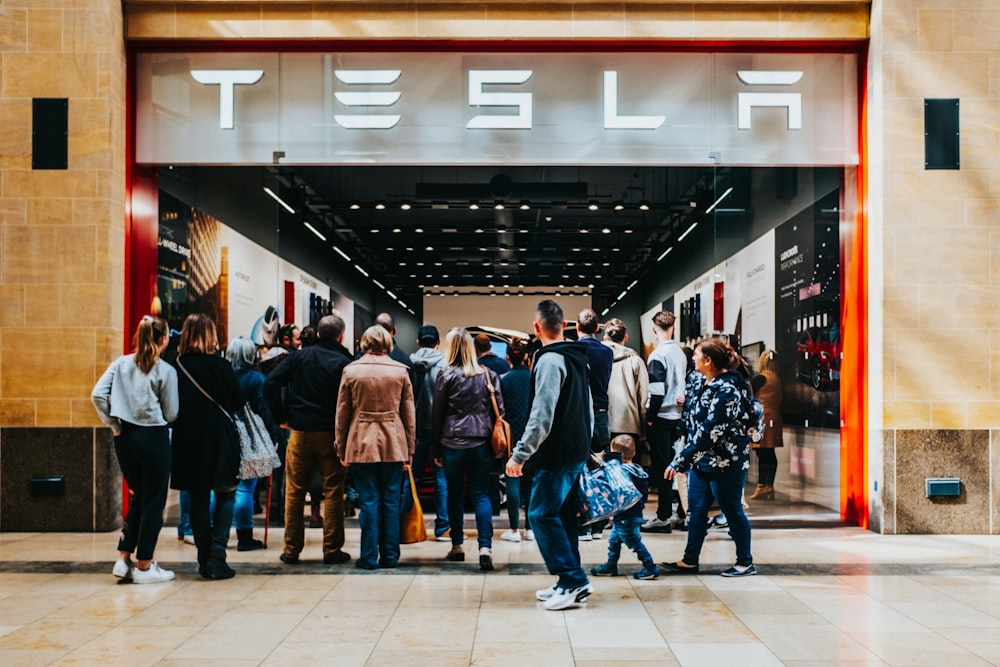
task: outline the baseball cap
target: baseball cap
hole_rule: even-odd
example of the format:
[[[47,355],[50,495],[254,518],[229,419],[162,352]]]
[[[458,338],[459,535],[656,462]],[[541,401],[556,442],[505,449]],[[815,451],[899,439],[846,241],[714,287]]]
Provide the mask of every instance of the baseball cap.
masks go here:
[[[433,325],[422,325],[418,331],[418,341],[421,343],[437,343],[440,339],[438,329]]]

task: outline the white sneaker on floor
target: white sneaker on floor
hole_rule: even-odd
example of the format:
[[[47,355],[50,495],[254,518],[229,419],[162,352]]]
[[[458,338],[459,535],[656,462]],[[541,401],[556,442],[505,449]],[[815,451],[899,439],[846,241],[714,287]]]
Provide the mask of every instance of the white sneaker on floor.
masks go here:
[[[593,592],[593,587],[589,583],[582,586],[570,589],[561,588],[557,588],[551,597],[543,603],[543,607],[547,610],[560,610],[570,608],[586,601]]]
[[[174,572],[160,568],[156,562],[152,562],[147,570],[141,570],[137,567],[132,569],[132,576],[134,584],[156,583],[169,581],[174,579]]]
[[[603,539],[603,530],[600,530],[592,532],[592,539],[595,540],[599,540]]]
[[[194,535],[185,535],[183,538],[183,543],[191,545],[195,545],[195,540],[193,536]]]
[[[132,578],[132,564],[131,560],[119,558],[115,563],[113,567],[112,573],[115,577],[128,580]]]
[[[535,539],[534,532],[530,529],[526,529],[524,535],[524,539],[528,541],[534,541]]]
[[[588,531],[589,532],[582,533],[578,535],[578,541],[591,541],[592,539],[591,533]]]
[[[537,590],[535,594],[536,599],[543,602],[548,600],[553,597],[558,589],[558,585],[556,584],[548,588],[542,589]]]
[[[522,539],[519,531],[507,530],[501,536],[502,540],[511,542],[520,543]]]

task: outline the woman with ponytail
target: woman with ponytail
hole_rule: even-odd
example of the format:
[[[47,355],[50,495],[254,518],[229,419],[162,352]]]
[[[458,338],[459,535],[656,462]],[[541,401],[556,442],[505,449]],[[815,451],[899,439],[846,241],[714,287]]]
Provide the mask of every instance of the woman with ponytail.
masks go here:
[[[129,489],[130,503],[118,544],[119,557],[113,568],[113,575],[139,584],[169,581],[174,578],[174,572],[159,567],[152,558],[163,522],[163,512],[167,496],[171,463],[171,452],[167,424],[177,419],[179,404],[177,376],[173,367],[159,358],[169,342],[169,327],[163,319],[146,316],[139,323],[133,339],[134,352],[113,361],[93,389],[91,399],[102,421],[113,429],[116,456]],[[138,559],[133,563],[130,556],[134,550]]]
[[[756,574],[750,549],[751,528],[742,506],[742,496],[749,466],[751,407],[752,393],[740,358],[728,344],[719,338],[706,338],[697,343],[693,358],[695,367],[706,379],[690,408],[685,446],[665,471],[664,478],[671,481],[678,473],[690,471],[688,483],[688,507],[689,521],[686,547],[682,561],[663,563],[661,569],[663,573],[694,574],[699,573],[699,556],[707,531],[708,510],[714,497],[726,518],[736,547],[736,565],[720,574],[727,577],[747,576]]]

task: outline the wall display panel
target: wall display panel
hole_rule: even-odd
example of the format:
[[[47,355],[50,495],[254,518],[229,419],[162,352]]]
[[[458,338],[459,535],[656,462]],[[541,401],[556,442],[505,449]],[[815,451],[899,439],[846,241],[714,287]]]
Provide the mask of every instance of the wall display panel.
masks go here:
[[[318,298],[331,301],[330,288],[318,278],[283,260],[218,220],[161,190],[159,195],[160,209],[157,294],[162,310],[172,329],[179,331],[188,314],[198,312],[207,313],[215,322],[221,344],[238,336],[251,337],[258,345],[275,345],[278,327],[283,323],[285,284],[291,284],[293,296],[290,311],[299,327],[310,323],[310,301]],[[353,304],[340,295],[338,302],[343,309],[353,313]]]
[[[285,164],[631,164],[829,165],[857,164],[856,55],[850,54],[642,53],[191,53],[139,53],[136,57],[137,161],[156,164],[272,164],[279,150]]]

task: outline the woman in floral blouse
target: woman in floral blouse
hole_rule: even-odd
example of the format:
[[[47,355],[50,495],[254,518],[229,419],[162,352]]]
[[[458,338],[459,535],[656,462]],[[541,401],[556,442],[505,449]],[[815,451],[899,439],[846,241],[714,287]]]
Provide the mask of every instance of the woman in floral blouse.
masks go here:
[[[707,515],[713,496],[725,515],[736,546],[737,557],[735,566],[721,573],[729,578],[756,574],[750,549],[751,535],[750,525],[742,506],[742,495],[748,469],[751,438],[749,434],[751,389],[745,375],[740,372],[742,362],[730,346],[719,338],[707,338],[696,344],[694,355],[695,369],[705,377],[705,383],[691,405],[685,407],[690,413],[685,447],[665,471],[665,479],[673,479],[678,473],[690,471],[688,483],[688,502],[689,524],[686,548],[681,562],[663,563],[661,570],[666,573],[693,574],[699,572],[699,556],[707,531]]]

